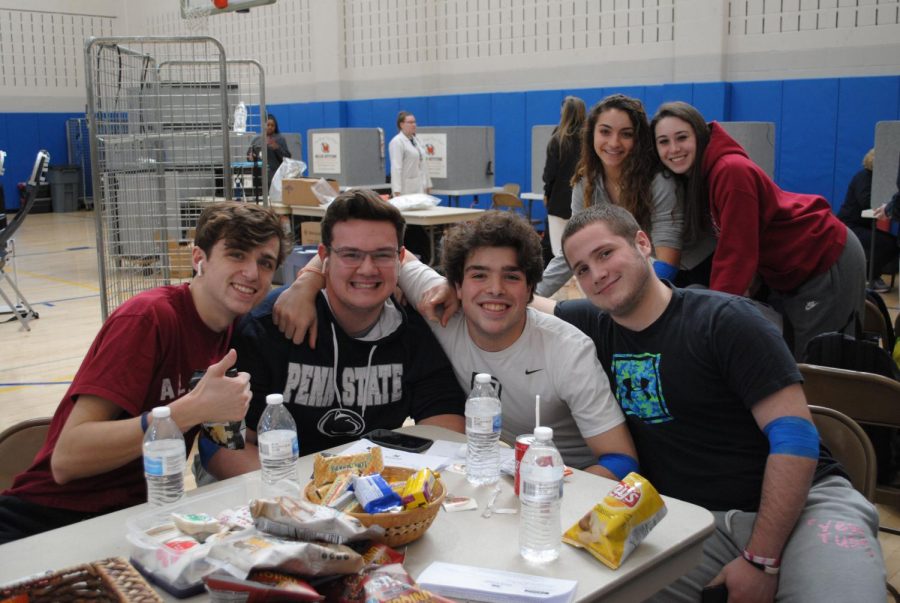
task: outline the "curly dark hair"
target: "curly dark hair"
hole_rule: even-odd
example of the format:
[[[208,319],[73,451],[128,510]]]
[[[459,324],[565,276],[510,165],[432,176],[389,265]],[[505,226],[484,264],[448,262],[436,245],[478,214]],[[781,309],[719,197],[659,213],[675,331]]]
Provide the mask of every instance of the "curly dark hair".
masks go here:
[[[656,127],[661,120],[668,117],[675,117],[687,123],[693,129],[696,139],[695,161],[686,174],[674,176],[682,186],[684,193],[684,225],[683,238],[685,243],[693,242],[712,231],[707,183],[702,170],[702,160],[710,139],[710,129],[702,114],[688,103],[676,101],[662,104],[651,121],[651,131],[655,137]]]
[[[661,165],[655,150],[651,132],[643,105],[640,100],[620,94],[613,94],[603,99],[591,108],[582,131],[582,145],[581,156],[572,181],[573,187],[582,179],[584,183],[584,207],[591,206],[597,175],[605,175],[603,165],[594,148],[594,133],[599,116],[608,110],[615,109],[625,112],[628,116],[634,129],[634,146],[626,158],[622,167],[620,205],[633,214],[644,231],[651,232],[652,199],[651,185],[656,173],[660,171]]]
[[[510,211],[487,211],[477,219],[455,225],[446,232],[442,241],[441,263],[446,276],[450,282],[456,285],[462,285],[467,258],[477,249],[488,247],[511,248],[515,251],[518,265],[525,275],[526,281],[532,292],[541,280],[544,268],[540,237],[525,218]]]
[[[227,247],[248,251],[267,242],[274,237],[279,241],[278,266],[282,263],[291,249],[291,242],[281,225],[279,217],[272,209],[252,204],[230,201],[224,201],[207,206],[198,219],[195,236],[195,245],[210,255],[215,244],[220,240],[224,240]]]

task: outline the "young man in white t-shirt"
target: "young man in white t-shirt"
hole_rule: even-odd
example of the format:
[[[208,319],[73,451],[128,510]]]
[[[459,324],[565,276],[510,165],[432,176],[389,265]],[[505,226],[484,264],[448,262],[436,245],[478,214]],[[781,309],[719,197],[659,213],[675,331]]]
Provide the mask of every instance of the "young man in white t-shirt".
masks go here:
[[[527,221],[511,212],[487,212],[476,220],[456,225],[444,235],[441,261],[463,310],[446,319],[446,327],[431,321],[432,330],[450,359],[459,383],[465,390],[472,387],[475,373],[491,373],[503,407],[502,438],[511,444],[518,435],[532,433],[535,426],[535,395],[541,395],[541,424],[554,428],[554,441],[567,464],[617,480],[637,468],[636,451],[591,340],[579,330],[558,319],[528,308],[543,268],[540,239]],[[305,272],[275,305],[275,320],[286,336],[299,340],[306,334],[314,292],[321,286],[321,278],[313,272]],[[435,286],[448,287],[448,281],[407,253],[400,276],[400,286],[409,299],[416,300]]]

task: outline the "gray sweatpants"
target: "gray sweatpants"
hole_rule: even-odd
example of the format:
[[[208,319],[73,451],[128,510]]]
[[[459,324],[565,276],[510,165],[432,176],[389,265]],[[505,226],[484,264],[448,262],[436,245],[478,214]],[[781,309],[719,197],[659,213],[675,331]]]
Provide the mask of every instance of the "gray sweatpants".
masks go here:
[[[776,601],[780,603],[819,603],[827,601],[851,601],[855,603],[882,603],[886,598],[886,571],[877,533],[879,519],[875,508],[844,477],[830,476],[817,481],[811,489],[805,507],[783,552]],[[650,601],[698,602],[702,588],[712,580],[726,564],[738,557],[750,538],[756,514],[739,511],[715,512],[716,531],[706,540],[700,565],[663,591],[654,596]]]
[[[790,294],[773,293],[769,301],[780,300],[784,314],[792,326],[794,335],[794,357],[801,361],[808,341],[819,334],[830,332],[841,331],[851,335],[855,334],[853,317],[858,316],[862,320],[865,305],[866,263],[864,252],[855,234],[847,228],[847,240],[843,251],[833,266],[827,271],[810,279]]]

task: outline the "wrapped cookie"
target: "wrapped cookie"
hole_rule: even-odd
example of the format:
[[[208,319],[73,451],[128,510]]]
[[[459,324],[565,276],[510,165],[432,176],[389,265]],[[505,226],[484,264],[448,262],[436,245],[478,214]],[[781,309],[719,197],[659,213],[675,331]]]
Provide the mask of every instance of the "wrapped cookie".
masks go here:
[[[364,476],[379,473],[384,469],[381,447],[372,447],[368,452],[348,455],[326,456],[318,453],[314,459],[314,471],[313,480],[316,487],[334,482],[341,473],[349,472],[354,474]]]

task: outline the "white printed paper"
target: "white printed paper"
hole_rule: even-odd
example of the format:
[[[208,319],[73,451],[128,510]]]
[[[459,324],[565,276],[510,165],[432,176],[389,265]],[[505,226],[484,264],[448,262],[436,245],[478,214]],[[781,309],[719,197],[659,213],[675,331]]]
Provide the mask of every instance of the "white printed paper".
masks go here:
[[[341,140],[341,136],[340,132],[312,133],[312,173],[319,174],[333,174],[337,175],[341,174],[341,156],[340,152]]]
[[[496,602],[500,603],[511,602],[569,603],[574,599],[577,581],[560,579],[442,562],[433,562],[420,575],[417,580],[421,587],[443,596],[474,601]]]
[[[423,133],[415,135],[424,150],[425,160],[428,172],[431,178],[447,178],[447,133]]]

